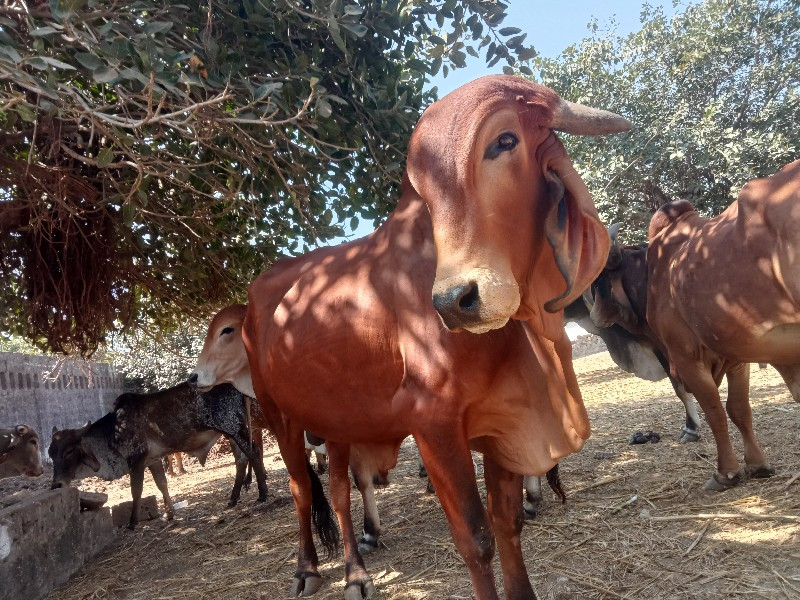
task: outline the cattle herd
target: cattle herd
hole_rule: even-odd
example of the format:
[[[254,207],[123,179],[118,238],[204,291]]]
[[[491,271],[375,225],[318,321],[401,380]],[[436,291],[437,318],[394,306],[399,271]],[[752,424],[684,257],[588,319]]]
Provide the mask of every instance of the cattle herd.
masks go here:
[[[479,600],[498,599],[492,563],[497,548],[507,598],[535,599],[519,542],[524,515],[535,515],[542,475],[559,493],[558,460],[581,449],[590,432],[563,324],[570,320],[603,337],[616,364],[649,381],[668,377],[687,410],[679,441],[697,441],[701,424],[692,397],[698,400],[719,452],[706,489],[720,490],[775,473],[754,434],[749,399],[749,364],[769,363],[779,371],[795,400],[800,400],[800,160],[771,176],[748,183],[735,201],[717,218],[702,218],[686,200],[663,205],[651,219],[647,245],[619,246],[617,224],[607,230],[555,131],[597,136],[626,131],[631,125],[622,116],[563,101],[550,89],[513,76],[488,76],[461,87],[426,109],[411,136],[401,196],[391,217],[369,237],[279,261],[251,283],[247,304],[225,307],[212,320],[195,369],[186,383],[152,394],[123,394],[108,415],[81,428],[53,431],[49,452],[54,467],[53,488],[90,475],[113,479],[129,474],[134,505],[129,526],[135,527],[145,470],[149,469],[163,496],[168,517],[173,511],[161,458],[173,452],[187,452],[203,461],[217,438],[226,435],[236,450],[236,477],[229,504],[236,505],[248,466],[255,473],[261,502],[267,494],[259,431],[267,428],[274,436],[288,472],[299,525],[298,561],[289,590],[291,596],[311,596],[322,585],[313,530],[327,551],[344,546],[346,600],[372,597],[376,590],[361,555],[377,548],[381,525],[373,486],[387,482],[403,439],[413,436]],[[0,477],[42,474],[37,434],[23,425],[0,431]],[[351,517],[349,469],[365,504],[363,533],[357,538]],[[488,508],[481,500],[470,450],[482,452]],[[728,434],[728,417],[744,440],[744,468],[740,465]],[[328,462],[330,503],[309,458],[314,448],[320,473]],[[730,385],[725,405],[718,388],[724,376]]]

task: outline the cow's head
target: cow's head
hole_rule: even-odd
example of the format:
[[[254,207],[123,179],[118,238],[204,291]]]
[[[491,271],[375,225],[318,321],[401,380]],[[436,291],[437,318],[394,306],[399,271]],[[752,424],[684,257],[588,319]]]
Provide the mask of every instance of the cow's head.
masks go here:
[[[410,143],[407,166],[407,181],[426,203],[430,211],[437,254],[437,266],[433,294],[433,303],[447,328],[480,333],[503,326],[511,318],[529,320],[540,333],[561,336],[561,310],[584,291],[601,269],[607,255],[608,238],[586,187],[552,130],[594,135],[628,130],[629,122],[618,115],[562,101],[552,90],[520,78],[508,76],[487,76],[465,85],[429,107],[417,124]]]
[[[87,467],[95,472],[99,471],[101,466],[93,451],[84,441],[84,436],[92,424],[88,423],[84,427],[77,429],[70,429],[58,430],[54,427],[52,433],[52,438],[48,453],[53,462],[53,478],[51,489],[64,487],[79,476],[78,470],[82,467]]]
[[[634,304],[640,296],[644,302],[647,279],[645,246],[632,246],[622,247],[618,244],[617,237],[621,224],[615,223],[608,230],[611,243],[606,265],[590,287],[584,294],[584,300],[589,307],[591,321],[598,327],[604,328],[617,324],[633,334],[642,334],[644,326],[637,314]]]
[[[2,431],[3,440],[0,440],[0,465],[7,468],[9,472],[30,477],[39,477],[44,471],[41,461],[39,436],[36,431],[25,425],[17,425],[16,427]]]
[[[254,397],[248,359],[242,336],[242,326],[247,308],[245,304],[235,304],[221,310],[211,321],[203,347],[194,370],[188,378],[188,383],[205,390],[221,383],[231,383],[241,392],[249,396]]]

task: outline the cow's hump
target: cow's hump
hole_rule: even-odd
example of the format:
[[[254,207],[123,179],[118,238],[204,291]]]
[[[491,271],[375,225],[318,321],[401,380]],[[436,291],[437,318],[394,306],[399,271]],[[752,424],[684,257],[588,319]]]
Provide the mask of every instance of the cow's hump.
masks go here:
[[[676,220],[682,215],[695,210],[692,204],[686,200],[678,200],[663,205],[657,210],[651,219],[648,230],[648,239],[652,241],[655,236]]]

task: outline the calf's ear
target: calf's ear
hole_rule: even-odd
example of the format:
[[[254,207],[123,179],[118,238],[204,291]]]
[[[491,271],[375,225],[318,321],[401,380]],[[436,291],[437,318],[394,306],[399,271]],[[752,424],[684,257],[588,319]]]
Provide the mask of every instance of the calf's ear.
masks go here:
[[[83,444],[82,444],[80,449],[81,451],[81,462],[96,472],[100,470],[101,466],[92,449]]]

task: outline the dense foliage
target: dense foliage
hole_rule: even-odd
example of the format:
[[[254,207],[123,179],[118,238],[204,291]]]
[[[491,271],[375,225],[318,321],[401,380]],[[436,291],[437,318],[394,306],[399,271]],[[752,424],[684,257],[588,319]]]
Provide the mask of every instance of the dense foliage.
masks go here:
[[[422,108],[435,99],[435,91],[424,92],[428,76],[464,65],[467,54],[484,56],[491,66],[501,62],[508,69],[535,54],[515,27],[502,27],[506,5],[498,0],[215,0],[199,4],[160,0],[9,0],[0,6],[0,271],[0,330],[26,336],[49,351],[91,354],[113,328],[131,329],[143,321],[168,329],[189,315],[203,315],[241,295],[249,282],[281,253],[305,251],[314,240],[341,235],[343,222],[354,228],[359,217],[378,221],[388,213],[398,190],[408,136]]]
[[[800,0],[709,0],[689,7],[670,19],[657,10],[644,9],[642,30],[625,37],[595,31],[594,36],[571,47],[556,59],[537,61],[541,80],[569,99],[616,110],[634,122],[632,133],[599,139],[573,138],[566,140],[577,167],[586,180],[606,221],[625,221],[628,240],[644,240],[651,213],[667,199],[687,198],[705,215],[716,215],[734,199],[740,188],[750,179],[771,174],[800,156]]]

